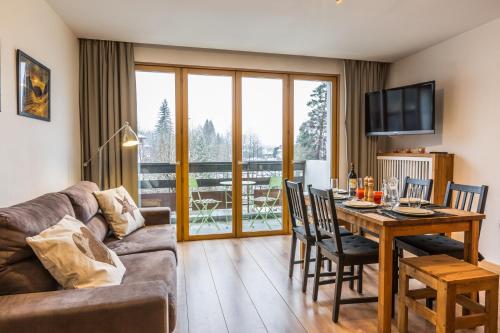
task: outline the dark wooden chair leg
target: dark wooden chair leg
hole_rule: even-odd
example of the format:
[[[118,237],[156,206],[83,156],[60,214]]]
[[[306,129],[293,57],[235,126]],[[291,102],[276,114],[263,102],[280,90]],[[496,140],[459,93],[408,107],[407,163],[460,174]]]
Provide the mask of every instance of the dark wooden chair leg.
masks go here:
[[[331,272],[332,272],[333,268],[332,261],[330,260],[329,259],[327,264],[328,268],[328,271]]]
[[[337,265],[337,270],[335,288],[335,293],[334,297],[333,310],[332,319],[334,323],[337,323],[338,321],[340,305],[342,289],[343,282],[344,268],[342,261],[340,261]]]
[[[316,246],[316,256],[315,271],[313,289],[313,293],[312,297],[313,301],[317,301],[319,286],[320,276],[321,272],[322,260],[321,248],[318,246]],[[328,262],[331,264],[331,261]]]
[[[355,275],[355,268],[354,266],[350,266],[350,274],[353,278]],[[349,282],[349,288],[352,290],[354,290],[354,279],[351,279]]]
[[[393,287],[392,292],[391,316],[394,318],[395,314],[396,300],[396,296],[398,292],[399,270],[399,261],[400,253],[402,256],[402,252],[401,250],[401,254],[399,248],[395,248],[393,251],[393,268],[392,283]]]
[[[292,232],[291,248],[290,253],[289,272],[289,278],[292,278],[293,274],[294,267],[295,263],[294,264],[295,259],[297,240],[297,238],[294,232]]]
[[[358,274],[357,287],[358,293],[362,294],[363,292],[363,265],[359,265],[358,268]]]
[[[312,247],[310,243],[306,241],[306,247],[304,259],[303,279],[302,284],[302,292],[306,293],[309,271],[309,267],[311,252],[311,247]]]

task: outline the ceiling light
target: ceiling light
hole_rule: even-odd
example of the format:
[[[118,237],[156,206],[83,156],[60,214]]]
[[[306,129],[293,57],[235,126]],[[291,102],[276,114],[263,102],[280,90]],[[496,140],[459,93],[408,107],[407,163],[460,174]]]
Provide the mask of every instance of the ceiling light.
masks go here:
[[[340,5],[343,1],[344,0],[335,0],[337,5]]]

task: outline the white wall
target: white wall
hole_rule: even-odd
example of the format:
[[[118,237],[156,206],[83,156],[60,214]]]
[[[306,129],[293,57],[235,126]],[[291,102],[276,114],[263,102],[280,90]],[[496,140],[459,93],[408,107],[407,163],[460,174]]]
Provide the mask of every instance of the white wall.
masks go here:
[[[320,74],[340,74],[339,109],[340,114],[339,125],[339,173],[341,184],[345,184],[347,180],[347,157],[345,139],[344,91],[345,85],[343,79],[343,61],[336,59],[268,54],[200,49],[144,45],[137,45],[135,48],[135,61],[140,62],[192,66],[205,66],[227,68],[237,68],[259,70],[270,70],[290,72],[298,72]]]
[[[438,133],[434,135],[412,136],[388,139],[387,149],[420,147],[425,146],[430,151],[447,151],[455,154],[454,178],[456,182],[470,184],[485,184],[490,186],[486,208],[487,219],[483,225],[480,241],[480,251],[490,260],[500,264],[500,159],[499,155],[500,131],[500,18],[475,29],[396,62],[391,66],[388,84],[389,87],[436,79],[437,87],[437,106],[441,113],[438,117]]]
[[[78,108],[78,43],[76,38],[56,13],[42,0],[1,0],[0,5],[1,104],[0,121],[0,207],[17,203],[47,192],[60,190],[80,179],[79,113]],[[20,49],[51,69],[51,123],[17,115],[16,88],[16,49]]]

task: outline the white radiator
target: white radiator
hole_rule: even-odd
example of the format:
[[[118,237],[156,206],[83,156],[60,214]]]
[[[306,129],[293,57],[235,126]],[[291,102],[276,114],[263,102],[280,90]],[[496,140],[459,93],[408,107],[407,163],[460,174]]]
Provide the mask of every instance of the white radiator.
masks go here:
[[[381,188],[383,179],[394,177],[398,179],[400,187],[400,191],[402,191],[405,177],[420,179],[428,179],[432,178],[433,172],[433,158],[425,156],[420,157],[406,156],[391,156],[383,155],[381,156],[377,156],[378,170],[378,177],[377,177],[379,188]]]

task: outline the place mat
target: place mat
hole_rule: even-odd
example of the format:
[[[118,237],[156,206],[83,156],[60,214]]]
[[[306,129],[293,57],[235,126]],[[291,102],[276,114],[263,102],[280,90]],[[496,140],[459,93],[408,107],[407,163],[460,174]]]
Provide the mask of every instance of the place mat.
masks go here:
[[[345,206],[340,203],[336,203],[336,206],[346,210],[367,215],[371,217],[374,215],[382,216],[389,219],[402,221],[406,220],[423,219],[451,216],[456,216],[460,214],[455,214],[456,210],[445,207],[438,205],[428,205],[424,208],[432,210],[436,213],[428,216],[417,216],[419,217],[403,215],[396,212],[384,209],[382,207],[370,209],[364,208],[359,209]],[[381,209],[386,214],[382,214],[377,211]],[[381,221],[383,219],[377,218]]]

